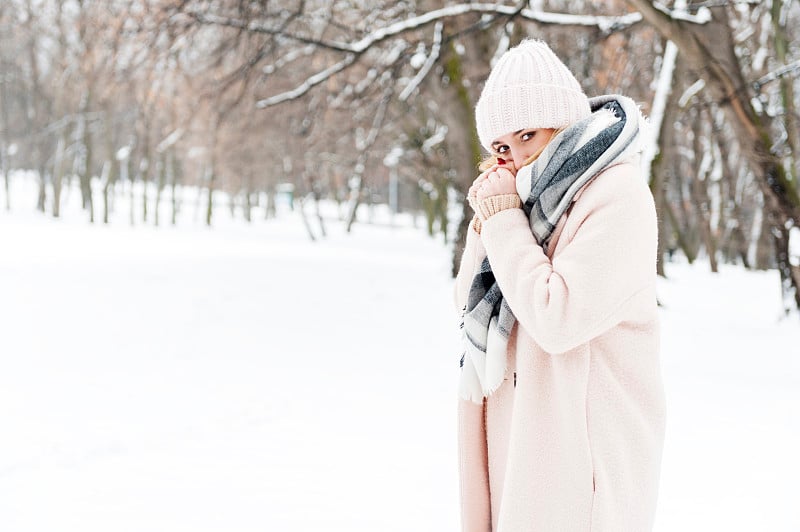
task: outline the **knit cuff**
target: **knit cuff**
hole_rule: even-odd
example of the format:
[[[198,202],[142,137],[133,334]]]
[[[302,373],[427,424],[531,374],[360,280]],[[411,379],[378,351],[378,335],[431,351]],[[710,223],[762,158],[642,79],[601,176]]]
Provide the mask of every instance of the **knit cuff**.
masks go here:
[[[481,230],[481,221],[480,217],[476,214],[473,218],[471,224],[473,229],[476,233],[480,234]]]
[[[516,194],[503,194],[501,195],[489,196],[478,203],[478,209],[477,213],[481,221],[484,221],[493,215],[503,210],[522,207],[522,203],[520,197]]]

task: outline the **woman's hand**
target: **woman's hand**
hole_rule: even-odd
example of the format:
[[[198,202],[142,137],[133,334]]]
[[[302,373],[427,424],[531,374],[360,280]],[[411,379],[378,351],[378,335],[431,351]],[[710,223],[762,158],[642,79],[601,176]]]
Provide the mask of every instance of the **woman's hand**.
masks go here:
[[[494,166],[477,178],[470,190],[470,194],[475,188],[475,200],[480,201],[491,196],[510,194],[517,194],[516,185],[516,179],[513,173],[506,168]]]
[[[473,211],[478,212],[478,200],[477,196],[478,192],[490,173],[495,172],[499,168],[498,164],[493,166],[481,173],[473,182],[468,191],[467,198],[469,204]]]

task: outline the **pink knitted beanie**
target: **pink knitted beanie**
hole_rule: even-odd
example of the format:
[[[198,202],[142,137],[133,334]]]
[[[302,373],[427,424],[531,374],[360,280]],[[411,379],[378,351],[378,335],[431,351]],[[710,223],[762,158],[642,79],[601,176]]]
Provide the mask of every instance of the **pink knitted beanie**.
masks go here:
[[[492,141],[505,134],[528,128],[561,128],[589,116],[590,110],[588,100],[575,77],[543,41],[526,40],[503,54],[489,74],[475,110],[477,130],[481,144],[490,151]]]

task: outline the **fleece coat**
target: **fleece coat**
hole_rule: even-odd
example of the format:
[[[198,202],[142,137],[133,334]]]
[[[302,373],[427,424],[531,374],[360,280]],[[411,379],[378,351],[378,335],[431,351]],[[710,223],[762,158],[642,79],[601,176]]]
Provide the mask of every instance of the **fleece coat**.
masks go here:
[[[653,199],[635,160],[608,167],[580,191],[557,225],[547,253],[537,244],[522,208],[502,210],[482,222],[480,235],[470,228],[455,288],[456,309],[464,308],[471,280],[487,254],[498,283],[517,320],[509,338],[507,371],[502,385],[481,404],[459,399],[459,446],[462,529],[467,532],[644,532],[652,529],[657,496],[665,422],[665,404],[659,360],[659,332],[655,286],[657,226]]]

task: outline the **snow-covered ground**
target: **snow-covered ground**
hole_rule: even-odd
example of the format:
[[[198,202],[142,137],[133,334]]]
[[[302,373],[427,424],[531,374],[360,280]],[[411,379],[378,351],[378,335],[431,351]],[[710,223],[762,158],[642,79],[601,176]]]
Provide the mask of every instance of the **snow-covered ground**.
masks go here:
[[[13,212],[0,212],[0,526],[2,532],[55,532],[335,530],[361,531],[456,530],[458,526],[455,414],[459,348],[457,320],[452,307],[448,249],[413,228],[358,225],[350,236],[332,221],[326,240],[310,243],[296,214],[283,210],[280,219],[247,226],[219,208],[215,229],[194,225],[188,212],[179,227],[128,226],[121,211],[111,226],[88,226],[76,208],[67,209],[61,222],[33,213],[33,189],[21,178],[14,183]],[[668,396],[669,418],[656,531],[800,531],[800,454],[800,321],[780,318],[781,303],[776,272],[755,273],[729,267],[712,276],[704,265],[671,264],[661,285],[664,372]]]

